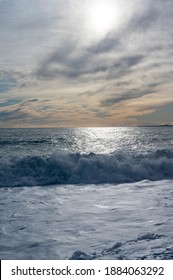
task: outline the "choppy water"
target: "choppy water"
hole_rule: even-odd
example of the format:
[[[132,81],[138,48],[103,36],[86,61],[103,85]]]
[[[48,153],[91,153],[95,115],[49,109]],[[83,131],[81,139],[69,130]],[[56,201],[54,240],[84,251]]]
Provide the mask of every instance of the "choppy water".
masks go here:
[[[172,216],[173,200],[173,127],[162,127],[146,128],[137,128],[45,129],[0,129],[0,240],[0,259],[142,259],[173,259],[173,220]]]

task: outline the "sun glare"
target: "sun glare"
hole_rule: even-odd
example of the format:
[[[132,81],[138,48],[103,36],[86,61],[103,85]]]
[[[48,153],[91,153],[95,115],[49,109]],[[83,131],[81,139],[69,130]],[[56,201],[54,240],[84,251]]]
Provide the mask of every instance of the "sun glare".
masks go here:
[[[99,0],[95,1],[94,1],[89,10],[88,17],[88,23],[90,31],[97,33],[99,35],[103,35],[103,36],[113,28],[118,22],[120,15],[120,13],[118,7],[115,7],[115,2],[113,2],[110,0]]]

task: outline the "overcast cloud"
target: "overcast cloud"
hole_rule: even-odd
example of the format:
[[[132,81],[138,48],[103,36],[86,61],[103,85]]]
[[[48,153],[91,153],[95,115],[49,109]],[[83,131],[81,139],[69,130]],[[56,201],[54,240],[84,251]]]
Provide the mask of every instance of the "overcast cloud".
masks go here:
[[[129,1],[107,0],[115,14],[114,22],[109,26],[105,26],[108,15],[102,15],[102,22],[95,22],[99,12],[99,3],[106,0],[85,0],[81,1],[75,0],[0,0],[0,119],[0,127],[31,126],[100,126],[154,124],[173,123],[173,62],[173,0],[133,0]],[[91,18],[93,2],[97,4],[94,19],[92,23]],[[168,108],[169,114],[165,113]]]

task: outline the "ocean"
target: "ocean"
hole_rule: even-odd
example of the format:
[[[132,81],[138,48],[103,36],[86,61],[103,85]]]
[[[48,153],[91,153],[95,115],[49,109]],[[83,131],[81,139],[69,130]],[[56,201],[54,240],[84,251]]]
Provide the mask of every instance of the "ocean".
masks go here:
[[[0,129],[0,259],[37,259],[42,260],[55,259],[59,260],[72,259],[78,260],[83,259],[122,259],[126,260],[155,259],[173,259],[173,126],[159,126],[157,127],[105,128],[88,128]]]

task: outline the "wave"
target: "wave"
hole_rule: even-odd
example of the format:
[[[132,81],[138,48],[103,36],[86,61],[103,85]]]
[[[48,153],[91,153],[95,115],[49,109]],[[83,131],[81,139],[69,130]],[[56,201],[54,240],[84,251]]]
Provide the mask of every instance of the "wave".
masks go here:
[[[173,151],[169,150],[159,150],[149,154],[142,155],[144,154],[138,155],[121,153],[105,154],[97,154],[93,153],[87,154],[79,154],[81,153],[69,154],[60,152],[47,156],[4,157],[0,157],[0,187],[28,186],[62,184],[90,184],[113,183],[127,183],[139,181],[147,179],[148,180],[152,180],[173,179]]]
[[[32,145],[45,144],[43,143],[47,144],[51,144],[53,143],[52,140],[48,140],[50,139],[46,140],[47,139],[42,140],[16,140],[12,139],[10,140],[0,140],[0,146],[10,145],[14,146],[12,145]]]

